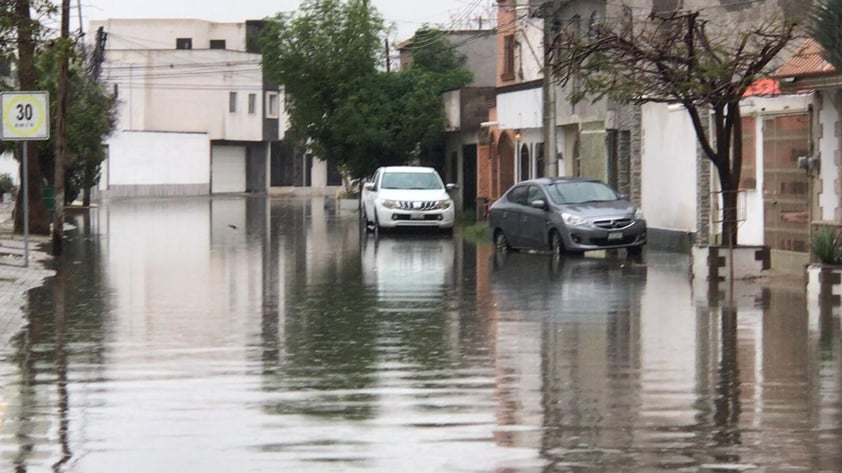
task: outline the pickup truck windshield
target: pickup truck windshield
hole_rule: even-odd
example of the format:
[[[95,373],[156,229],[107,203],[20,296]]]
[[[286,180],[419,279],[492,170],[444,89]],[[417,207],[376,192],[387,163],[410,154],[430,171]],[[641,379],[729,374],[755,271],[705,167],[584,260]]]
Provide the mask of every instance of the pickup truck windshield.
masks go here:
[[[440,179],[435,173],[421,172],[388,172],[383,175],[381,185],[382,189],[401,189],[424,190],[435,190],[444,188]]]

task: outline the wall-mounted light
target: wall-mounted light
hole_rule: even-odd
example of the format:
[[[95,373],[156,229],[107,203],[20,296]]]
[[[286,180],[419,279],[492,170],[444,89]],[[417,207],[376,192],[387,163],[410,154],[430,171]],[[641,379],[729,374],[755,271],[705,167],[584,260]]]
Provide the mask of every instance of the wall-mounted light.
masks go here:
[[[521,131],[519,129],[515,131],[515,137],[516,141],[520,141],[522,137]]]

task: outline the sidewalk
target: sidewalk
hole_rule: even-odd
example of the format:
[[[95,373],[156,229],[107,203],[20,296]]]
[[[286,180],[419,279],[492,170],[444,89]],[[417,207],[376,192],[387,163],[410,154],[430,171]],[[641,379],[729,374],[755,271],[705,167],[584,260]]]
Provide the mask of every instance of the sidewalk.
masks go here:
[[[27,303],[26,294],[30,289],[41,286],[46,278],[54,275],[55,271],[47,269],[46,265],[51,261],[51,256],[42,250],[43,246],[49,243],[49,237],[29,235],[29,267],[24,267],[25,242],[23,236],[14,234],[12,212],[15,204],[11,202],[0,202],[0,345],[5,345],[10,337],[24,326],[23,310]]]

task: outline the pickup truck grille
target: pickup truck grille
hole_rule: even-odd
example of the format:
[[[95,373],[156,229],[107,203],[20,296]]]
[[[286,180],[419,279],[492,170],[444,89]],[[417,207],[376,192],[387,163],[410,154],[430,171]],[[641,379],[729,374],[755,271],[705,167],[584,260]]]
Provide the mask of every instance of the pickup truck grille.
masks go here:
[[[424,211],[431,210],[435,209],[436,205],[436,201],[399,201],[398,204],[399,209],[403,210],[418,211]]]

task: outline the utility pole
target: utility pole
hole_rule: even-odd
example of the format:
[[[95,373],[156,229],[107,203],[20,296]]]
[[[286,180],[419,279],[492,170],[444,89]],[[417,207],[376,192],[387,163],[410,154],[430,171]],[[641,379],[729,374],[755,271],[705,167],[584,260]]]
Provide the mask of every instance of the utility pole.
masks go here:
[[[556,142],[556,92],[552,77],[551,50],[558,23],[558,11],[554,2],[543,4],[544,33],[543,38],[544,49],[543,72],[543,128],[544,136],[545,176],[557,176],[561,174],[558,168],[558,156]]]
[[[67,122],[68,94],[69,58],[72,45],[69,35],[70,0],[62,0],[61,27],[61,37],[59,43],[60,65],[58,81],[58,93],[56,109],[56,147],[54,169],[54,215],[52,235],[52,247],[54,256],[60,256],[63,252],[64,202],[66,168],[67,164]]]

